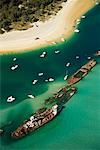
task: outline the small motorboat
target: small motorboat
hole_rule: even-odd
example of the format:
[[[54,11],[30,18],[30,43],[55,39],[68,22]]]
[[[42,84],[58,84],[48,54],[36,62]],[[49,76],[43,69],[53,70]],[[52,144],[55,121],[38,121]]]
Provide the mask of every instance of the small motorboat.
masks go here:
[[[76,20],[76,25],[80,24],[81,20],[79,19]]]
[[[49,78],[48,80],[49,82],[53,82],[55,80],[53,78]]]
[[[75,23],[78,25],[81,23],[79,22]]]
[[[70,65],[69,61],[66,65],[68,68]]]
[[[29,94],[28,97],[32,99],[36,98],[35,97],[34,95]]]
[[[76,56],[76,59],[79,59],[79,56]]]
[[[67,73],[64,78],[64,80],[67,80],[68,76]]]
[[[66,73],[64,77],[64,80],[67,80],[68,76],[68,71],[66,69]]]
[[[44,58],[45,57],[42,53],[40,56],[40,58]]]
[[[39,75],[37,76],[43,76],[44,73],[42,72],[37,74]]]
[[[97,5],[100,3],[98,2],[94,3]]]
[[[83,19],[85,19],[87,17],[84,15],[80,17]]]
[[[14,56],[13,61],[16,61],[18,59],[15,57]]]
[[[34,79],[36,80],[32,80],[34,81],[32,82],[34,86],[38,81],[39,80]]]
[[[40,56],[40,58],[44,58],[46,56],[47,52],[43,52]]]
[[[41,53],[44,55],[46,55],[46,52]]]
[[[15,98],[12,96],[11,96],[7,98],[7,102],[10,102],[8,103],[15,101]]]
[[[64,42],[66,40],[63,38],[61,38],[61,41]]]
[[[13,66],[12,65],[11,70],[14,70],[18,68],[18,65],[14,65],[16,66]]]
[[[46,82],[48,82],[47,78],[45,81]]]
[[[82,20],[78,19],[75,21],[79,22]]]
[[[88,58],[89,61],[91,58],[90,56],[86,58]]]
[[[74,31],[75,33],[79,33],[81,31],[79,29],[75,29]]]
[[[55,54],[59,54],[61,52],[59,50],[55,50]]]

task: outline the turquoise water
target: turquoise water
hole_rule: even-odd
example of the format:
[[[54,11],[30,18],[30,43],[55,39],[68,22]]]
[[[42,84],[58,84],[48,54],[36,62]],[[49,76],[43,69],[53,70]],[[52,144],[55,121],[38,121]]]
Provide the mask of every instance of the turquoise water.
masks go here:
[[[75,34],[69,41],[45,48],[40,49],[34,52],[31,52],[20,54],[5,55],[1,56],[1,69],[2,73],[0,78],[1,82],[0,119],[0,126],[4,125],[9,121],[13,121],[13,124],[5,128],[5,134],[1,138],[1,149],[13,150],[14,149],[39,150],[37,149],[44,150],[44,149],[51,150],[62,149],[74,150],[100,150],[99,138],[100,140],[100,104],[99,100],[100,94],[98,91],[100,88],[100,65],[98,64],[91,72],[87,77],[77,84],[78,89],[78,93],[67,103],[65,108],[60,115],[51,122],[35,132],[20,140],[16,141],[11,139],[9,133],[15,129],[24,119],[28,118],[30,114],[43,105],[44,99],[48,97],[54,93],[58,89],[66,84],[66,83],[63,79],[67,70],[69,76],[78,69],[82,65],[87,61],[87,57],[89,56],[93,57],[93,55],[96,51],[100,49],[100,5],[89,11],[86,15],[86,19],[83,19],[79,27],[80,31],[80,34]],[[13,72],[10,68],[15,62],[11,61],[15,57],[17,57],[16,63],[18,63],[19,65],[18,69]],[[16,101],[12,103],[8,104],[6,101],[7,97],[11,95],[16,96]],[[44,59],[40,59],[39,56],[43,51],[47,51],[47,57]],[[47,83],[43,81],[48,78],[53,77],[56,81],[52,83]],[[32,94],[36,96],[35,100],[28,99],[27,94]],[[32,85],[32,80],[37,79],[40,81],[35,85]],[[44,77],[38,77],[38,72],[44,72]],[[62,52],[59,54],[54,54],[54,50],[58,49]],[[67,62],[71,62],[71,66],[67,68],[66,66],[65,66]],[[77,55],[81,56],[77,61],[75,57]],[[100,62],[100,59],[98,58],[97,62]]]

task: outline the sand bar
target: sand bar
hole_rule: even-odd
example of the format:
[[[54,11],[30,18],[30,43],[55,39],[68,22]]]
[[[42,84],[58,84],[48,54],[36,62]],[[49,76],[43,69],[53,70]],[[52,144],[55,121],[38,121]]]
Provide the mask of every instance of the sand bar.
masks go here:
[[[47,21],[43,23],[44,22],[37,22],[38,27],[36,26],[25,31],[12,31],[8,33],[3,33],[5,34],[0,35],[0,54],[10,53],[23,52],[23,51],[36,50],[36,48],[37,48],[53,44],[55,43],[53,42],[57,42],[61,41],[61,38],[69,38],[74,33],[74,29],[75,21],[78,19],[85,13],[95,5],[95,1],[93,0],[68,0],[67,2],[63,4],[63,8],[60,10],[56,16],[54,16]],[[38,38],[40,39],[35,39]]]

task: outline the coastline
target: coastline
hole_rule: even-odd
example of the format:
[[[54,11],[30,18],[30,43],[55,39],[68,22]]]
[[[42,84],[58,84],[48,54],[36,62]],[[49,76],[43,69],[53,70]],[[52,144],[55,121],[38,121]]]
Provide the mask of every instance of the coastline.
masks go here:
[[[100,131],[100,124],[94,123],[99,121],[97,116],[100,111],[99,99],[100,95],[98,91],[100,79],[100,65],[98,64],[94,68],[85,78],[76,85],[79,90],[78,93],[65,105],[67,106],[58,118],[48,124],[46,128],[44,127],[38,131],[19,141],[15,143],[9,136],[10,129],[16,124],[16,126],[25,120],[24,117],[27,118],[35,111],[42,106],[43,100],[47,98],[52,96],[52,94],[57,92],[61,88],[65,85],[63,78],[65,74],[65,69],[64,64],[71,61],[71,67],[69,67],[69,72],[74,73],[73,67],[76,70],[87,61],[87,56],[94,57],[93,54],[100,48],[99,37],[100,29],[98,24],[100,11],[98,6],[87,13],[88,19],[84,20],[80,28],[84,34],[80,32],[80,35],[75,34],[75,42],[73,42],[74,38],[70,39],[67,44],[67,40],[64,44],[57,44],[57,46],[51,46],[48,50],[48,46],[45,50],[48,54],[47,59],[39,59],[39,55],[43,49],[37,50],[37,51],[9,55],[4,55],[1,57],[2,61],[1,64],[2,68],[2,78],[3,84],[1,104],[0,108],[1,118],[1,123],[5,124],[9,121],[13,121],[17,118],[16,122],[7,128],[7,130],[1,138],[1,149],[6,149],[10,150],[16,148],[23,149],[26,147],[27,150],[39,149],[47,149],[49,145],[50,149],[56,149],[60,147],[62,149],[66,149],[66,147],[69,149],[88,149],[89,147],[93,147],[98,150],[99,143],[98,132],[98,128]],[[48,77],[54,72],[55,76],[51,76],[55,78],[55,82],[46,83],[40,82],[40,85],[35,86],[31,85],[31,78],[34,78],[34,73],[38,73],[40,71],[47,72]],[[17,91],[16,99],[17,98],[21,97],[13,103],[9,104],[6,101],[6,97],[10,95],[12,90],[14,94]],[[20,68],[14,72],[10,71],[10,66],[18,62]],[[36,95],[35,99],[26,99],[25,94],[36,94]],[[60,55],[55,55],[54,52],[57,48],[61,51]],[[81,57],[77,60],[73,57],[77,55]],[[13,57],[17,57],[17,61],[13,62]],[[91,141],[91,134],[94,138],[94,141]],[[56,133],[56,135],[52,137],[52,133]],[[99,56],[97,59],[99,63],[100,61]],[[19,117],[21,113],[23,117]],[[26,90],[20,90],[24,88]],[[29,87],[30,91],[27,91]],[[36,144],[38,140],[39,144]],[[59,137],[64,137],[62,139]],[[45,79],[45,76],[42,78]],[[7,85],[7,88],[4,87]],[[31,145],[31,148],[28,146]],[[91,29],[95,29],[94,31]],[[29,92],[33,91],[33,93]],[[59,126],[56,125],[59,124]]]
[[[47,21],[43,23],[41,22],[37,22],[36,25],[37,23],[39,27],[37,28],[38,27],[31,28],[25,31],[14,31],[0,35],[0,54],[13,53],[21,52],[26,51],[26,52],[38,48],[53,44],[53,42],[60,42],[62,37],[67,39],[71,37],[73,35],[74,31],[75,20],[79,19],[79,18],[95,5],[95,2],[92,0],[86,0],[82,1],[78,0],[68,0],[64,5],[62,10],[58,12],[58,14]],[[34,40],[38,37],[40,39],[36,40]],[[62,21],[59,21],[60,20]]]

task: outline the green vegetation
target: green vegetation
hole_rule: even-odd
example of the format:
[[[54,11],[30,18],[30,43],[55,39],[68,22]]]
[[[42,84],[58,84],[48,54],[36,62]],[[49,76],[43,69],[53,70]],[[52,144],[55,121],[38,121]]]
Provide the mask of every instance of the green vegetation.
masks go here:
[[[0,34],[3,34],[6,30],[7,32],[13,29],[18,30],[24,30],[29,28],[32,27],[32,23],[36,22],[40,20],[40,21],[44,21],[50,17],[52,15],[54,15],[63,7],[61,6],[62,2],[66,2],[68,0],[0,0]]]

